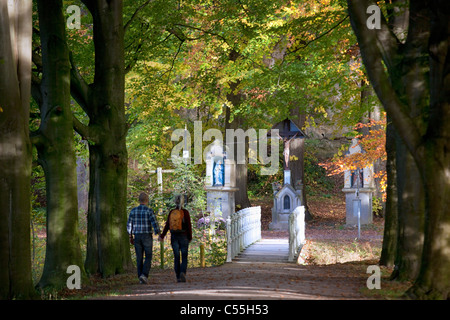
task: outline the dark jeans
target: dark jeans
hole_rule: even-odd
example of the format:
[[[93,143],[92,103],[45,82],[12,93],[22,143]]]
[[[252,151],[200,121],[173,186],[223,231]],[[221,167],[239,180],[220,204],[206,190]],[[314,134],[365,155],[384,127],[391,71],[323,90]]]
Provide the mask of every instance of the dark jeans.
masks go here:
[[[134,244],[136,253],[137,264],[137,268],[138,278],[142,275],[148,277],[151,266],[152,256],[153,239],[152,234],[148,233],[144,233],[140,234],[135,234]],[[144,259],[144,253],[145,255],[145,262]]]
[[[180,279],[180,274],[182,273],[186,274],[187,270],[188,256],[188,251],[189,241],[187,235],[183,234],[171,233],[171,245],[173,250],[174,256],[174,268],[176,275],[177,279]],[[181,264],[180,261],[180,251],[181,253]]]

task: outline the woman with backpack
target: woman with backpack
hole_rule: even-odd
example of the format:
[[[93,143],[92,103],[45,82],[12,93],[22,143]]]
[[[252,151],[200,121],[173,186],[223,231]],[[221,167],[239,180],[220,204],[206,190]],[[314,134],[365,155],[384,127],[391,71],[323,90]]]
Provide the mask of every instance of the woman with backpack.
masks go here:
[[[181,196],[177,195],[175,199],[176,208],[170,211],[163,231],[160,237],[161,242],[169,230],[171,234],[171,244],[174,256],[174,269],[176,274],[177,282],[186,282],[186,278],[188,254],[188,248],[189,244],[192,239],[192,229],[189,211],[185,209],[184,210]]]

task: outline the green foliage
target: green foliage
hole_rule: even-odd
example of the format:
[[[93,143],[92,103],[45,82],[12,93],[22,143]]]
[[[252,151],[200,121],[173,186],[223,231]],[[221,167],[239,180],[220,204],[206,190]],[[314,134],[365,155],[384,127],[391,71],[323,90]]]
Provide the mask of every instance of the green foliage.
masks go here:
[[[31,229],[31,267],[33,283],[37,284],[42,274],[43,269],[45,260],[46,248],[46,239],[42,235],[45,231],[45,222],[41,224],[39,219],[33,220],[32,218]],[[41,213],[45,216],[45,209],[40,209],[42,210],[37,210]]]
[[[174,194],[181,194],[187,196],[187,203],[184,204],[185,208],[190,211],[192,215],[203,214],[206,209],[206,191],[204,174],[199,166],[192,164],[186,163],[180,158],[173,161],[175,167],[169,187],[173,192]]]
[[[44,223],[46,218],[45,214],[46,200],[46,191],[45,176],[43,170],[41,166],[36,166],[32,168],[31,181],[31,218],[33,222],[40,223]]]
[[[372,197],[372,211],[375,216],[381,216],[381,214],[383,210],[383,202],[382,198],[373,196],[375,197]]]
[[[306,148],[304,156],[304,185],[306,186],[306,190],[307,194],[311,195],[324,194],[328,194],[327,192],[331,191],[333,187],[333,183],[328,177],[325,169],[318,164],[318,160],[308,148]]]
[[[248,164],[248,193],[249,197],[254,198],[268,195],[272,195],[273,192],[272,187],[272,183],[277,181],[279,182],[283,180],[283,171],[279,170],[275,175],[259,175],[260,167],[257,165]],[[282,166],[282,164],[279,165]]]
[[[312,147],[308,145],[305,149],[304,158],[304,187],[305,185],[307,195],[320,195],[326,197],[330,197],[329,193],[333,188],[333,183],[326,173],[326,170],[318,164],[318,160],[313,153]],[[283,178],[283,174],[282,170],[279,170],[276,175],[262,176],[258,174],[259,168],[254,165],[248,165],[248,183],[249,189],[248,193],[250,197],[257,197],[271,195],[273,191],[272,188],[272,183],[277,181],[282,182]],[[280,167],[282,166],[281,159],[280,161]]]

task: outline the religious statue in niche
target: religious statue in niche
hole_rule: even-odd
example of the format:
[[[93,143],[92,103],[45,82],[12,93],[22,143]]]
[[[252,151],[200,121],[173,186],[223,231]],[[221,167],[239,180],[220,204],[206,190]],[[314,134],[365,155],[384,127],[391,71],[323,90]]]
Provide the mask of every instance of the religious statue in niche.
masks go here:
[[[363,169],[358,169],[351,172],[351,188],[362,188],[363,186]]]
[[[223,186],[224,184],[224,171],[223,158],[222,158],[215,161],[214,160],[213,169],[213,185],[216,186]]]

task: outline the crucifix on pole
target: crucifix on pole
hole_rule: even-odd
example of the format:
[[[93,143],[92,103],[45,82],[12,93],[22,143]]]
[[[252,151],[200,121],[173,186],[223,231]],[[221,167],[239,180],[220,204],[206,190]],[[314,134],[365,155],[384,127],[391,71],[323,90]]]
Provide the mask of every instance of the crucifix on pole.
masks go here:
[[[282,139],[284,147],[283,153],[284,159],[284,170],[289,170],[289,166],[290,150],[290,142],[296,137],[298,133],[295,134],[295,135],[289,138],[289,134],[287,137],[282,137],[279,133],[278,135],[281,141]]]
[[[271,128],[274,129],[278,129],[278,134],[279,139],[283,141],[284,149],[283,148],[284,168],[284,184],[291,184],[291,179],[289,163],[290,157],[290,149],[291,149],[290,145],[293,139],[305,138],[306,136],[290,119],[286,118],[286,119],[278,123]]]

